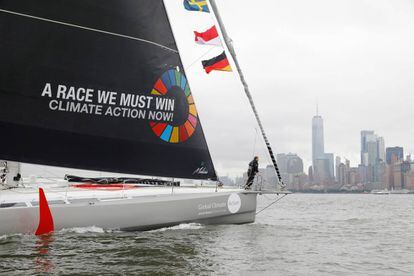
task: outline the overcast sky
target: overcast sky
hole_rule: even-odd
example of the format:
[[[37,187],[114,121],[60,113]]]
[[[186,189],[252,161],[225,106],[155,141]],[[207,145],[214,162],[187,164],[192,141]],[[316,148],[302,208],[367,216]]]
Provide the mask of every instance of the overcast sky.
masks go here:
[[[318,101],[320,114],[324,118],[325,138],[325,151],[350,159],[353,166],[359,162],[360,134],[361,129],[369,129],[384,137],[386,146],[403,146],[406,153],[414,153],[414,2],[410,0],[341,0],[242,1],[230,0],[216,0],[218,7],[227,30],[233,41],[242,67],[275,152],[291,152],[299,154],[307,167],[311,161],[311,122]],[[213,158],[220,174],[231,174],[245,169],[247,160],[253,155],[255,131],[253,118],[236,73],[213,72],[209,75],[204,73],[198,60],[203,55],[210,58],[220,53],[222,49],[194,44],[192,30],[203,31],[213,25],[211,14],[185,11],[182,7],[182,1],[166,0],[167,7],[177,41],[200,115]],[[259,145],[263,149],[263,141],[259,139],[256,151]]]

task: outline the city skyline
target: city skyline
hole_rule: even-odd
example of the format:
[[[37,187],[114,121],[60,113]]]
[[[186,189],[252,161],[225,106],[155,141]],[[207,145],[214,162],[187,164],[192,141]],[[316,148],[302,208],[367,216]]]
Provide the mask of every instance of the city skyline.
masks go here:
[[[303,167],[303,160],[297,153],[290,153],[286,154],[282,153],[277,154],[277,159],[282,177],[285,183],[291,191],[314,192],[360,192],[387,193],[391,190],[394,193],[406,193],[414,191],[414,161],[410,154],[404,155],[404,148],[400,146],[390,147],[386,147],[384,137],[379,135],[373,130],[360,130],[360,162],[356,165],[352,166],[350,160],[341,157],[332,153],[326,153],[324,149],[323,118],[318,113],[318,108],[316,113],[312,119],[312,164],[306,172]],[[263,173],[269,183],[275,183],[274,178],[269,177],[267,172],[269,167]]]
[[[385,162],[389,159],[388,154],[386,157],[386,149],[391,148],[403,149],[410,148],[410,145],[391,145],[387,144],[383,134],[380,136],[375,133],[375,130],[361,129],[359,133],[360,137],[359,151],[353,155],[359,154],[359,160],[353,160],[345,155],[332,151],[335,158],[340,158],[348,161],[354,165],[359,165],[361,164],[366,165],[375,163],[375,159],[377,158]],[[296,151],[288,151],[287,154],[296,154],[302,158],[305,168],[314,167],[314,161],[317,157],[321,159],[326,158],[326,154],[332,154],[325,152],[325,144],[326,140],[324,134],[325,129],[324,124],[324,117],[319,112],[319,106],[317,106],[316,113],[312,118],[312,138],[311,142],[312,154],[311,158],[301,155]],[[376,156],[369,160],[364,160],[363,152],[367,154],[371,149],[374,142],[375,144],[375,149],[378,153]],[[404,159],[408,156],[414,155],[413,152],[409,152],[405,150],[400,158]]]
[[[359,134],[360,142],[360,162],[351,165],[350,160],[334,153],[327,153],[324,148],[323,119],[317,110],[312,119],[312,139],[310,143],[312,148],[312,165],[306,168],[302,158],[296,153],[291,152],[285,153],[278,153],[276,157],[280,173],[284,182],[292,191],[317,192],[358,192],[394,190],[404,192],[409,190],[414,191],[414,161],[410,154],[404,154],[404,148],[400,146],[385,147],[385,139],[373,130],[361,130]],[[259,169],[260,177],[256,181],[260,187],[263,178],[268,186],[278,182],[272,165],[268,165]],[[243,185],[248,174],[244,173],[242,177],[237,177],[233,180],[226,175],[219,178],[227,185]]]
[[[384,150],[387,148],[396,147],[404,147],[404,159],[408,155],[414,155],[413,145],[412,143],[406,144],[392,144],[388,143],[387,135],[383,133],[379,136],[375,134],[376,131],[369,127],[358,130],[353,140],[357,140],[359,141],[352,146],[358,150],[352,152],[344,153],[332,151],[335,157],[340,157],[343,159],[349,160],[351,164],[357,165],[362,163],[361,148],[362,150],[361,138],[362,132],[368,133],[368,139],[379,139],[383,145]],[[314,136],[315,122],[318,122],[315,124],[322,124],[321,132],[322,138],[322,143],[321,147],[318,151],[323,150],[321,152],[325,153],[326,144],[328,144],[329,148],[333,146],[335,149],[335,139],[327,139],[325,133],[330,133],[329,127],[326,127],[324,124],[325,117],[321,114],[319,105],[318,103],[316,114],[312,118],[312,139]],[[314,155],[313,151],[314,145],[311,141],[310,149],[311,155],[302,155],[299,151],[291,150],[285,152],[298,154],[303,160],[305,167],[313,166]],[[385,161],[385,151],[384,151],[381,159]],[[317,121],[314,119],[317,118]]]
[[[330,132],[328,127],[324,126],[324,121],[325,117],[319,112],[319,104],[317,104],[316,111],[312,118],[312,136],[309,148],[310,148],[311,155],[302,155],[299,151],[294,149],[286,151],[284,152],[297,154],[302,158],[305,168],[313,165],[316,157],[325,158],[324,154],[329,154],[325,151],[327,143],[330,147],[335,144],[332,139],[326,139],[325,132]],[[404,159],[408,155],[414,155],[414,151],[409,150],[413,147],[413,144],[401,145],[387,143],[386,135],[383,132],[379,137],[372,128],[368,128],[360,129],[353,139],[355,140],[359,139],[357,144],[353,146],[357,148],[357,151],[350,153],[352,154],[332,151],[328,150],[333,153],[334,157],[341,157],[341,159],[345,159],[350,161],[350,163],[354,165],[363,164],[362,160],[361,151],[364,148],[361,141],[362,132],[368,134],[368,140],[378,139],[382,145],[384,152],[380,153],[381,159],[385,161],[385,149],[395,147],[404,147]],[[314,142],[314,139],[319,140]],[[281,153],[283,151],[276,151]],[[313,151],[316,150],[316,153]]]

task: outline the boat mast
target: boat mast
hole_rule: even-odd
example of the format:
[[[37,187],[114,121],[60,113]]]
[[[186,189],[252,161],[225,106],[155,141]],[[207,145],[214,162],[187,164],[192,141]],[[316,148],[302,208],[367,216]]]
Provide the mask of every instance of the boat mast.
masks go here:
[[[216,19],[220,28],[226,45],[232,57],[235,64],[246,95],[248,99],[256,119],[259,126],[268,151],[270,156],[277,175],[280,186],[284,189],[285,185],[282,180],[280,172],[276,161],[270,144],[266,135],[262,124],[256,108],[251,94],[249,88],[237,59],[235,51],[233,47],[232,42],[227,33],[220,15],[216,5],[215,0],[210,0],[210,5],[216,17]]]

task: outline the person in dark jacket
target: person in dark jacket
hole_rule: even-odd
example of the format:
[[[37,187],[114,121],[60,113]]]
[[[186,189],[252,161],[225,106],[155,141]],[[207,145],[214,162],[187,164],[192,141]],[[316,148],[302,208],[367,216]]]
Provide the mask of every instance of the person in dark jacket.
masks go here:
[[[249,163],[248,173],[247,171],[248,178],[245,187],[245,189],[250,189],[253,183],[255,176],[259,170],[258,169],[258,160],[259,160],[258,156],[253,157],[255,158]]]

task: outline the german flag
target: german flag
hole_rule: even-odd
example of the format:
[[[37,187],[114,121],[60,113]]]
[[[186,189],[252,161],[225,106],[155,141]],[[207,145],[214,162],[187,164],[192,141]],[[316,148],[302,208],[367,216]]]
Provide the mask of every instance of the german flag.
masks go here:
[[[206,73],[209,73],[214,70],[223,71],[232,71],[232,70],[229,63],[224,51],[223,52],[223,53],[218,56],[208,60],[203,60],[202,63],[204,70],[205,68]]]

